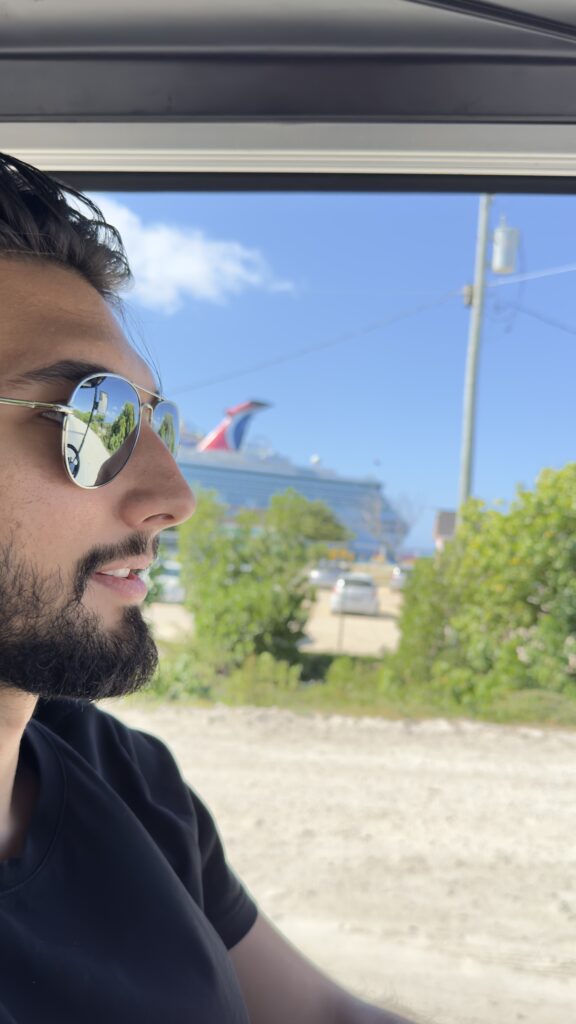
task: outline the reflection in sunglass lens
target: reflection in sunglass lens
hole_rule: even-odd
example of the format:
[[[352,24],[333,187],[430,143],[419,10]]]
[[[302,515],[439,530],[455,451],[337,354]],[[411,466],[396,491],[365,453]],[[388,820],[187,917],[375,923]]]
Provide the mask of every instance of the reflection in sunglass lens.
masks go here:
[[[152,417],[152,424],[153,428],[163,441],[172,455],[177,456],[179,440],[179,416],[177,407],[173,403],[166,401],[160,401],[153,410]]]
[[[133,449],[138,436],[139,404],[136,389],[127,381],[104,374],[82,382],[71,397],[70,404],[75,409],[66,419],[64,444],[67,464],[71,476],[81,486],[92,487],[111,479],[123,468]]]

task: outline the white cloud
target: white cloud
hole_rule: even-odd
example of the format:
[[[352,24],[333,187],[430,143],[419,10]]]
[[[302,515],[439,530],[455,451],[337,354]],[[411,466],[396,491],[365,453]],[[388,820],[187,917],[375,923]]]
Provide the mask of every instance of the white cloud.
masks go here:
[[[140,304],[170,314],[179,309],[186,298],[217,303],[223,303],[230,297],[249,289],[260,289],[273,292],[294,290],[291,282],[277,279],[260,251],[247,248],[237,241],[218,240],[207,237],[202,231],[160,222],[144,223],[140,217],[123,204],[108,196],[98,196],[97,201],[106,219],[119,230],[125,246],[134,278],[131,294]]]

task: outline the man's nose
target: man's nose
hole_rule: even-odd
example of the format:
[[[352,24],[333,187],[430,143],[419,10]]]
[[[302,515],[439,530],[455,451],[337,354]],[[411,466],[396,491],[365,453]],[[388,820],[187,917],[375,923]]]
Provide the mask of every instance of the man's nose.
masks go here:
[[[147,418],[143,417],[139,437],[130,461],[121,475],[126,474],[127,487],[122,502],[124,519],[133,527],[141,529],[143,523],[155,519],[164,528],[182,523],[194,513],[195,498],[176,461],[164,442],[152,428]]]

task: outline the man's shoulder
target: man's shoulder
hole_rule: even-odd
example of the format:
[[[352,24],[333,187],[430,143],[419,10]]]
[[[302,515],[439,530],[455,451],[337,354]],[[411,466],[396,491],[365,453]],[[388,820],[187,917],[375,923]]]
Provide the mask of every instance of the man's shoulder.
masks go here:
[[[40,698],[32,720],[58,737],[96,767],[102,767],[113,762],[130,760],[142,770],[151,772],[158,764],[165,770],[168,765],[174,767],[173,758],[165,744],[155,736],[127,726],[112,714],[89,701],[59,698],[49,699]]]
[[[61,754],[70,764],[72,771],[79,768],[77,756],[129,802],[137,792],[145,792],[151,801],[160,805],[168,805],[187,817],[200,809],[200,801],[188,788],[168,747],[157,737],[126,725],[112,714],[90,702],[65,699],[52,699],[39,702],[33,720],[55,737]]]
[[[63,757],[68,763],[71,778],[87,779],[93,785],[105,784],[113,789],[139,820],[202,908],[228,948],[234,946],[250,929],[256,916],[255,905],[227,864],[218,833],[210,812],[194,790],[187,785],[169,748],[157,737],[126,725],[112,714],[89,702],[53,699],[40,702],[33,720],[53,735]]]

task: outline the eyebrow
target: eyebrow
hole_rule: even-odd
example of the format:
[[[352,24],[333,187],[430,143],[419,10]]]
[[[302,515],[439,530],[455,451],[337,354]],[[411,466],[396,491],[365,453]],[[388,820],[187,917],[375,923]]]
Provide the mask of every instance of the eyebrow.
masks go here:
[[[81,360],[64,359],[45,366],[30,369],[20,374],[2,380],[2,387],[15,387],[30,383],[49,383],[67,381],[76,384],[86,377],[108,373],[116,372],[100,363],[93,363]],[[162,395],[161,382],[157,380],[154,384],[156,394]],[[144,390],[149,390],[140,385],[136,385]]]

